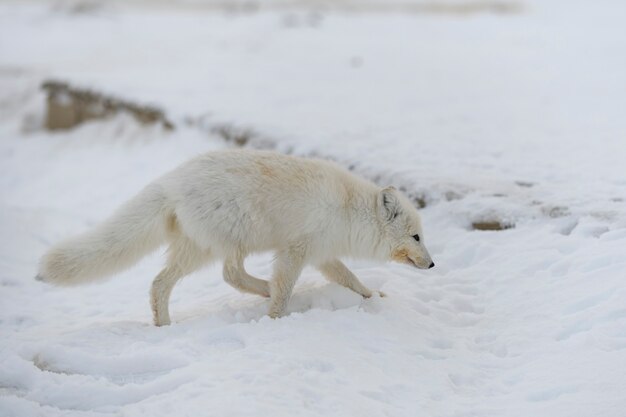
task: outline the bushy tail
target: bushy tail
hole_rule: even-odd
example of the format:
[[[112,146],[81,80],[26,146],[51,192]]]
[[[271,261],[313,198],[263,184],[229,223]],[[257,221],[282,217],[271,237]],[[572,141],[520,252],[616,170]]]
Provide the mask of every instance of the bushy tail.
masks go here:
[[[122,206],[107,220],[92,230],[63,242],[51,248],[42,258],[36,279],[56,285],[75,285],[104,278],[131,266],[141,258],[159,247],[166,239],[168,219],[173,216],[167,208],[165,197],[158,186],[150,185],[136,196]]]

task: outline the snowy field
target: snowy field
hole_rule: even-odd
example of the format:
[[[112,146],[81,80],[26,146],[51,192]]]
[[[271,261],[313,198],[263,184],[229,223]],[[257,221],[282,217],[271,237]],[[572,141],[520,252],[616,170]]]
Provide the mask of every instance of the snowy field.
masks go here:
[[[626,417],[626,6],[620,1],[571,2],[563,0],[505,3],[504,10],[479,1],[271,1],[234,3],[205,0],[161,2],[137,1],[0,2],[0,416],[257,416]],[[53,288],[33,280],[39,256],[55,242],[92,227],[154,178],[198,153],[232,146],[211,130],[218,125],[251,132],[248,145],[308,156],[331,158],[380,185],[395,185],[420,204],[426,242],[437,266],[427,271],[352,259],[346,263],[367,285],[388,295],[365,300],[306,269],[296,287],[287,318],[268,319],[266,299],[238,293],[222,281],[220,264],[191,275],[176,286],[171,302],[172,326],[152,327],[147,290],[163,262],[162,250],[107,283],[67,289]],[[161,106],[176,125],[174,132],[139,124],[127,114],[53,133],[42,128],[46,97],[38,88],[45,79],[58,79],[131,100]],[[248,260],[247,270],[266,279],[271,271],[271,253]],[[498,231],[474,231],[476,222],[495,222],[512,227]]]

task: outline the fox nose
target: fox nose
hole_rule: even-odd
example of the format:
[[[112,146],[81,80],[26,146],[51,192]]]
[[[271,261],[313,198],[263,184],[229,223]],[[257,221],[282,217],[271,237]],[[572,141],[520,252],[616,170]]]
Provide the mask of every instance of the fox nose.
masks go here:
[[[431,262],[430,266],[429,264],[429,269],[433,268],[435,266],[434,262]]]

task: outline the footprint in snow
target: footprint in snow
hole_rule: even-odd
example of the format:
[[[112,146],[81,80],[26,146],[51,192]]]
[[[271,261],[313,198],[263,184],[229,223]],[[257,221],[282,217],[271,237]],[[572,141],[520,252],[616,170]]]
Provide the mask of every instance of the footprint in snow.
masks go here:
[[[92,354],[78,349],[74,349],[61,346],[54,346],[41,351],[33,357],[32,362],[39,370],[65,375],[79,375],[88,376],[98,379],[105,379],[116,385],[135,384],[140,384],[152,381],[177,369],[188,365],[185,361],[173,355],[168,355],[146,352],[129,355],[121,355],[113,354],[105,356]]]

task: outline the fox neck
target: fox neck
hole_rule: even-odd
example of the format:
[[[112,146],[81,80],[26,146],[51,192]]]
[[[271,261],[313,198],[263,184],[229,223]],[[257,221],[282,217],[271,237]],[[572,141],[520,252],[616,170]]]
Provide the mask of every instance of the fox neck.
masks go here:
[[[347,206],[347,214],[349,218],[349,229],[347,235],[347,245],[350,256],[361,258],[386,261],[387,257],[385,253],[384,236],[379,217],[377,208],[378,188],[372,185],[362,192],[353,194]]]

